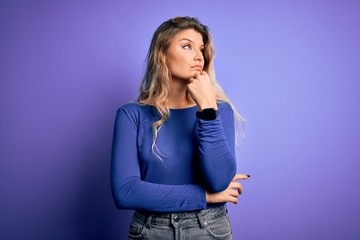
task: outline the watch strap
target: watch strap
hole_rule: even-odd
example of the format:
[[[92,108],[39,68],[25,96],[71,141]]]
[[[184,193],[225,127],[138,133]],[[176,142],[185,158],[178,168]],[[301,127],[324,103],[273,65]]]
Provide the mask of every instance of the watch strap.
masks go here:
[[[218,115],[218,111],[213,108],[206,108],[201,111],[197,111],[196,113],[196,117],[200,119],[208,121],[213,120],[215,120]]]

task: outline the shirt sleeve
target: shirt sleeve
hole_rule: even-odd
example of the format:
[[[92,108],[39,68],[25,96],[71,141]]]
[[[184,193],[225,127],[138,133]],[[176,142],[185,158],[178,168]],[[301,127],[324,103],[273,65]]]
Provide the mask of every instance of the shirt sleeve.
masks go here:
[[[235,142],[235,129],[234,114],[232,109],[228,103],[220,109],[219,107],[219,116],[214,120],[207,121],[199,119],[198,122],[198,137],[199,155],[201,171],[206,188],[210,192],[220,192],[226,189],[236,173]]]
[[[140,170],[137,152],[137,133],[138,129],[136,116],[121,108],[117,112],[115,121],[112,150],[111,169],[111,184],[113,197],[117,207],[121,209],[126,209],[141,210],[159,212],[178,212],[185,211],[206,209],[206,202],[205,191],[202,186],[190,184],[184,185],[170,185],[160,184],[142,181],[140,175]]]

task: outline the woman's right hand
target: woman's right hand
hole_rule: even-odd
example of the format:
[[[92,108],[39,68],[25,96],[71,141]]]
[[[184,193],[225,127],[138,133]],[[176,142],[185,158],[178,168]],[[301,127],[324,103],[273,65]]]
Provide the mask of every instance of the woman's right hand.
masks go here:
[[[209,203],[213,203],[232,202],[236,204],[237,204],[239,195],[242,194],[243,190],[241,184],[236,180],[247,180],[250,176],[251,175],[243,174],[236,174],[232,181],[230,183],[228,187],[224,191],[215,193],[210,193],[206,191],[206,202]]]
[[[190,78],[187,87],[193,100],[195,101],[198,107],[199,111],[201,111],[206,108],[213,108],[217,111],[216,95],[209,76],[206,71],[202,71],[199,73],[195,73],[194,77]]]

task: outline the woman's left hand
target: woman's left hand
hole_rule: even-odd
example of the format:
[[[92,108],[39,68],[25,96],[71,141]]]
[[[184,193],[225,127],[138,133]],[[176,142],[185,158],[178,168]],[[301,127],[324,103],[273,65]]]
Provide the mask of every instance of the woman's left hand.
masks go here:
[[[236,174],[230,183],[228,187],[224,191],[216,193],[210,193],[206,191],[206,202],[209,203],[234,202],[233,203],[237,204],[239,195],[242,194],[243,190],[242,185],[238,182],[236,181],[241,180],[246,180],[250,178],[250,175],[246,174]]]
[[[193,76],[195,77],[190,78],[187,87],[191,95],[191,96],[198,106],[199,110],[200,111],[201,111],[206,108],[213,108],[217,110],[216,98],[215,94],[209,75],[204,71],[199,72],[201,73],[197,73]]]

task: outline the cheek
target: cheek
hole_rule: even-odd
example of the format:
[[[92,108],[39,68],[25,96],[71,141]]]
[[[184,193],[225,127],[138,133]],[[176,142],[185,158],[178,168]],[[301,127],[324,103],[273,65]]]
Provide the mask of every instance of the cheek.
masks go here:
[[[173,77],[177,77],[186,79],[191,77],[194,75],[193,74],[189,67],[190,65],[191,56],[180,51],[173,51],[167,55],[166,60],[166,64]]]
[[[172,61],[174,60],[170,60],[166,62],[166,64],[170,72],[173,73],[175,70],[176,72],[176,64],[177,66],[176,62]]]
[[[174,56],[169,56],[167,59],[166,64],[170,71],[173,73],[173,72],[177,72],[180,68],[182,68],[183,63],[182,63],[181,59],[178,58],[180,57]]]

